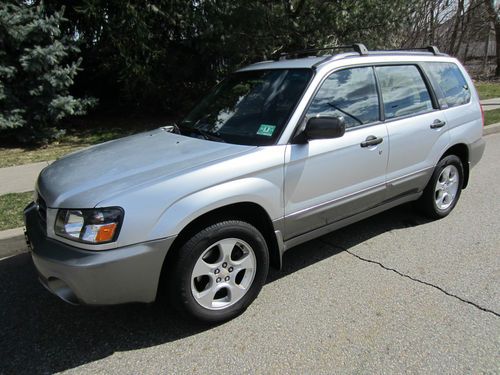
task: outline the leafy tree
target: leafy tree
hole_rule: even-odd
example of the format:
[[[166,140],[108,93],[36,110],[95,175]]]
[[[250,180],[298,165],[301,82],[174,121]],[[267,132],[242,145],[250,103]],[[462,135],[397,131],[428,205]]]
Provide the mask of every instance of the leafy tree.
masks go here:
[[[268,58],[279,52],[353,42],[362,42],[374,47],[396,45],[398,40],[394,36],[402,28],[414,0],[364,0],[284,0],[280,1],[258,0],[157,0],[153,1],[125,0],[45,0],[44,4],[54,11],[64,5],[69,22],[64,25],[64,34],[78,38],[82,52],[84,70],[76,80],[77,89],[98,96],[103,106],[143,110],[157,109],[177,112],[189,106],[219,79],[242,65]]]
[[[68,35],[61,35],[60,26],[65,20],[61,10],[50,15],[45,14],[41,6],[34,7],[5,3],[0,6],[0,134],[7,135],[14,134],[20,141],[44,143],[57,137],[60,133],[55,127],[58,122],[66,116],[83,114],[88,107],[94,104],[95,100],[74,98],[68,90],[73,84],[81,63],[81,59],[75,60],[72,56],[79,51]]]

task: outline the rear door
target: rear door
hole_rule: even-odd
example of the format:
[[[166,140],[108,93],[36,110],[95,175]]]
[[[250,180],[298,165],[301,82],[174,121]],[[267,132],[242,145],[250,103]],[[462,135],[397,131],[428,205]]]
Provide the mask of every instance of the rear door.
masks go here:
[[[448,125],[445,117],[438,105],[426,76],[417,64],[408,64],[406,65],[387,65],[375,67],[377,77],[382,95],[384,115],[388,132],[390,146],[387,170],[387,196],[388,200],[409,194],[416,193],[424,188],[432,173],[436,157],[446,149],[449,143]]]
[[[458,65],[451,62],[429,62],[422,65],[432,82],[437,95],[440,106],[443,110],[450,128],[452,130],[450,134],[458,139],[463,139],[463,134],[473,135],[469,141],[474,141],[482,135],[482,128],[480,124],[480,111],[477,103],[471,100],[471,89]]]
[[[303,144],[292,144],[287,147],[285,166],[285,239],[289,239],[373,207],[383,201],[385,190],[385,173],[388,155],[388,139],[386,125],[380,122],[380,110],[373,67],[355,67],[334,72],[326,78],[315,95],[306,112],[303,125],[311,116],[325,116],[344,117],[347,130],[341,138],[312,140]],[[377,139],[377,144],[369,145],[365,143],[367,139]]]

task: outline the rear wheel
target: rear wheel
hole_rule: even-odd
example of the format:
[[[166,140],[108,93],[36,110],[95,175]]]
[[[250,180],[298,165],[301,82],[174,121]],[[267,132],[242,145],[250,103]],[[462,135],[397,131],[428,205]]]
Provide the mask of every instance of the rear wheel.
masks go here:
[[[456,155],[448,155],[439,161],[427,186],[424,191],[422,196],[419,201],[422,211],[429,217],[433,219],[437,219],[445,217],[452,211],[459,199],[461,193],[464,177],[462,161]]]
[[[228,320],[238,315],[246,309],[257,296],[266,280],[269,266],[269,258],[267,246],[264,237],[256,228],[246,222],[233,220],[213,224],[198,232],[179,249],[177,259],[170,271],[168,288],[170,296],[176,307],[197,319],[213,323]]]

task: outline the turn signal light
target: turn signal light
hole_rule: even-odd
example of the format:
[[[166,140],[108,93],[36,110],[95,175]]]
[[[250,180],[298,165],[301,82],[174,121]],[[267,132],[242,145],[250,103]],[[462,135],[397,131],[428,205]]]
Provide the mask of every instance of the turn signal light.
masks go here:
[[[116,223],[111,223],[109,224],[103,225],[99,227],[98,232],[95,238],[95,242],[99,243],[104,242],[108,242],[112,240],[114,236],[117,225]]]

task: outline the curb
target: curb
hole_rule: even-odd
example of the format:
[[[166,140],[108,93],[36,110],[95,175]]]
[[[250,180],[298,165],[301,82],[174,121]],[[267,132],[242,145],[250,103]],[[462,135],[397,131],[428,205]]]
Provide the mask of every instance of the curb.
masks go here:
[[[500,123],[498,123],[494,124],[488,125],[483,128],[483,134],[484,136],[496,133],[500,133]]]
[[[0,231],[0,259],[3,258],[22,253],[27,252],[28,250],[24,236],[24,227],[20,227],[3,231]]]

